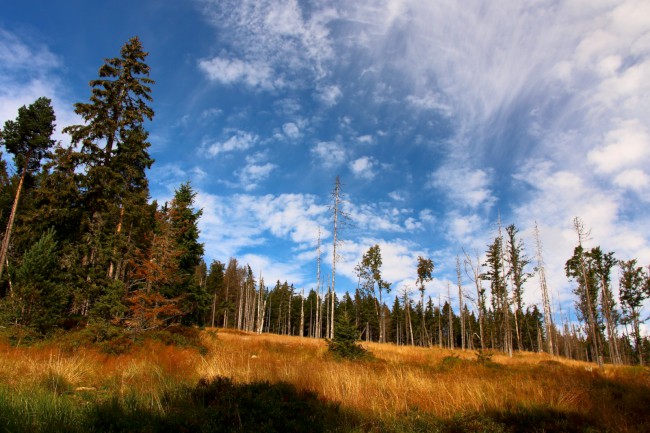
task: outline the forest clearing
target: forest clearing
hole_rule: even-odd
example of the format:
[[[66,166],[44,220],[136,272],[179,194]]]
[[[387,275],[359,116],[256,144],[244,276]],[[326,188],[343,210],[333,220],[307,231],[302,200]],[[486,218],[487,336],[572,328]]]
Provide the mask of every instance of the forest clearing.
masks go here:
[[[116,340],[103,345],[84,345],[84,331],[64,335],[59,342],[43,342],[31,347],[11,347],[4,341],[0,347],[0,425],[4,431],[321,431],[560,432],[642,432],[650,430],[650,369],[642,367],[604,365],[600,370],[595,364],[569,360],[540,353],[517,352],[513,357],[496,353],[364,343],[373,356],[365,360],[350,361],[333,358],[323,340],[224,329],[186,330],[173,337],[186,345],[164,344],[160,337],[126,345]]]
[[[648,9],[640,0],[619,0],[593,10],[569,0],[568,6],[488,2],[476,6],[413,1],[367,2],[256,1],[118,2],[94,11],[59,3],[31,5],[25,0],[4,11],[0,32],[0,432],[531,432],[650,433],[650,221],[650,146],[649,87],[640,85],[650,68]]]

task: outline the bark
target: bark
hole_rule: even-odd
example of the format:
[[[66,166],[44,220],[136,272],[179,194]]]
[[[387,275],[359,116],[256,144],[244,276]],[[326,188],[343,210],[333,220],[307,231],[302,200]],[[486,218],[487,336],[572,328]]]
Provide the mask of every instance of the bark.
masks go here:
[[[8,263],[7,255],[10,239],[21,193],[26,175],[29,162],[31,155],[31,150],[25,158],[25,162],[17,189],[12,208],[3,239],[0,251],[0,278],[2,277],[6,261]]]

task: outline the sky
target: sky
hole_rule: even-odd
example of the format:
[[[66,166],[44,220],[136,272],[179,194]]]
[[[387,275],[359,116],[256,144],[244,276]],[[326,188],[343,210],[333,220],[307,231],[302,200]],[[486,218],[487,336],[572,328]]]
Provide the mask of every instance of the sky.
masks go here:
[[[135,35],[142,41],[152,73],[155,119],[147,124],[155,163],[148,174],[152,199],[169,200],[180,183],[190,181],[203,212],[200,227],[206,262],[234,257],[263,276],[268,286],[284,280],[306,290],[316,287],[316,249],[321,229],[323,276],[329,275],[332,258],[331,192],[339,175],[351,223],[342,229],[336,288],[339,293],[356,288],[354,267],[372,244],[381,245],[384,279],[392,283],[391,297],[405,287],[414,291],[418,256],[429,257],[435,262],[434,280],[426,286],[428,296],[447,298],[447,283],[456,284],[456,255],[483,255],[501,225],[516,224],[530,258],[535,258],[534,224],[538,223],[549,285],[555,304],[562,303],[566,311],[574,299],[563,268],[578,240],[571,223],[577,215],[591,231],[588,247],[598,245],[622,259],[637,258],[642,265],[650,264],[650,4],[647,0],[505,0],[501,1],[341,0],[122,0],[0,1],[0,123],[16,118],[18,108],[44,95],[52,99],[57,117],[57,141],[69,143],[61,128],[82,122],[73,112],[73,103],[89,101],[90,86],[105,58],[118,56],[122,45]],[[539,280],[531,277],[525,291],[526,305],[540,304]],[[472,281],[462,272],[467,294],[474,294]]]

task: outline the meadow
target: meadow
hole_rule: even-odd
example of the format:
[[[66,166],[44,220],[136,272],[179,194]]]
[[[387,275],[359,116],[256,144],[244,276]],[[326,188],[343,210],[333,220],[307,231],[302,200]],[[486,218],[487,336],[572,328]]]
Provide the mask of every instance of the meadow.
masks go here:
[[[607,365],[600,370],[596,365],[535,353],[517,353],[511,358],[504,354],[430,348],[364,343],[373,358],[359,361],[347,361],[333,357],[322,340],[220,329],[196,332],[196,344],[181,345],[154,338],[127,344],[113,341],[108,345],[84,344],[81,336],[68,335],[62,339],[15,347],[5,340],[0,342],[0,431],[14,432],[159,431],[227,431],[493,432],[649,432],[650,424],[650,368]]]

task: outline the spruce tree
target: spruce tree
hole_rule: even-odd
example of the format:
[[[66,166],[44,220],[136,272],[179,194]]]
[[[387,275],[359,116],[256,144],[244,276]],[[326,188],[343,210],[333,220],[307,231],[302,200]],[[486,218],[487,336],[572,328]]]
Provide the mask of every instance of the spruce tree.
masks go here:
[[[194,278],[196,269],[201,264],[204,251],[204,245],[198,241],[199,237],[198,221],[203,211],[194,209],[196,194],[188,182],[177,188],[169,209],[171,222],[175,235],[175,249],[179,252],[178,259],[178,270],[179,284],[165,287],[165,294],[169,297],[182,296],[181,308],[183,312],[183,321],[188,324],[193,323],[203,325],[206,314],[210,307],[211,296],[206,292],[205,287],[201,287]]]
[[[523,309],[523,294],[524,284],[533,274],[525,271],[526,267],[530,264],[530,260],[525,254],[523,242],[516,237],[519,231],[513,224],[506,228],[507,239],[506,248],[506,260],[509,266],[507,275],[510,279],[512,286],[513,298],[515,306],[515,326],[517,337],[518,349],[523,350],[522,331],[520,316],[524,314]]]
[[[145,171],[153,162],[148,153],[148,134],[144,128],[145,121],[153,118],[154,112],[148,104],[152,101],[150,85],[155,82],[149,78],[150,68],[145,62],[148,53],[144,52],[139,38],[134,37],[123,46],[118,57],[106,59],[99,71],[99,78],[90,81],[91,94],[89,103],[75,103],[75,111],[84,120],[84,124],[68,126],[63,131],[71,135],[72,144],[79,147],[80,151],[74,153],[75,165],[84,169],[79,185],[82,194],[82,205],[84,213],[80,226],[83,236],[77,248],[81,256],[79,265],[84,269],[85,281],[79,288],[79,295],[74,309],[85,315],[90,311],[92,304],[114,280],[124,280],[127,273],[126,264],[134,258],[135,251],[145,242],[145,231],[153,224],[151,212],[147,204],[148,190]]]

